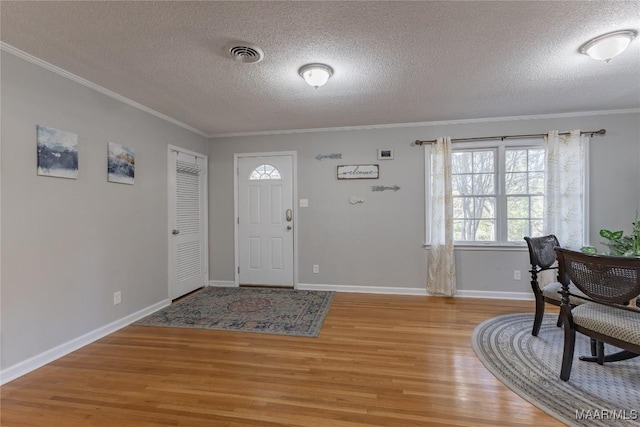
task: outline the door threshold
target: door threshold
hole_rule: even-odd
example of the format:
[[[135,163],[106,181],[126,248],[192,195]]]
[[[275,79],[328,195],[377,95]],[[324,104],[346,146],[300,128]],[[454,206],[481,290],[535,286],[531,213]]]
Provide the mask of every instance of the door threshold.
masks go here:
[[[294,289],[294,286],[278,285],[270,285],[250,284],[240,284],[239,287],[244,288],[259,288],[280,289]]]

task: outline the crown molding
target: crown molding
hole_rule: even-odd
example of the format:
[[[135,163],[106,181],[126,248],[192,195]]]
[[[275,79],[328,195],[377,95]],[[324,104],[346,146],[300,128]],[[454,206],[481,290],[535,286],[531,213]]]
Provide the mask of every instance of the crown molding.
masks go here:
[[[518,116],[449,120],[405,123],[370,125],[283,130],[225,133],[206,133],[173,118],[145,106],[96,84],[5,43],[0,41],[0,50],[11,54],[91,89],[180,127],[204,137],[209,138],[238,137],[309,133],[366,130],[437,126],[442,126],[466,124],[548,119],[597,116],[640,113],[640,108],[579,112]]]
[[[354,126],[285,130],[247,132],[243,132],[219,134],[208,134],[209,138],[235,137],[258,136],[306,133],[367,130],[401,128],[456,125],[480,123],[502,122],[531,120],[600,116],[626,114],[633,114],[640,113],[640,108],[632,108],[630,109],[604,110],[598,111],[577,112],[546,114],[535,115],[515,116],[469,119],[464,119],[406,123]]]
[[[147,107],[96,84],[56,66],[40,59],[3,42],[0,42],[0,50],[8,53],[41,67],[42,68],[52,72],[98,92],[140,110],[180,127],[204,137],[208,138],[211,136],[204,132],[188,125],[164,114]]]

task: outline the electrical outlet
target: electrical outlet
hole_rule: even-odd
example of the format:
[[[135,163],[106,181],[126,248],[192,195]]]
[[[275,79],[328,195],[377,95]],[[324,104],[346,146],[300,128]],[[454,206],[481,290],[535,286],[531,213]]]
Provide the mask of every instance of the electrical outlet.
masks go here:
[[[315,274],[319,273],[319,265],[313,265],[313,273],[317,273]]]
[[[121,303],[122,299],[122,296],[121,291],[116,291],[118,292],[114,292],[113,297],[113,305],[117,305]]]
[[[514,270],[514,274],[513,276],[514,280],[521,280],[521,271],[519,270]]]

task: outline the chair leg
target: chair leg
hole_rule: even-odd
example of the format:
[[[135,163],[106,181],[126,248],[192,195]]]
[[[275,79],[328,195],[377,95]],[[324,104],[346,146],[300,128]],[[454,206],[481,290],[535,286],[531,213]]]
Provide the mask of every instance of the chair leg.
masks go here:
[[[559,313],[557,323],[557,327],[561,327],[563,325],[562,318],[562,317]]]
[[[597,340],[593,339],[595,338],[590,338],[590,344],[591,356],[597,356]]]
[[[533,336],[538,336],[538,335],[544,315],[545,305],[544,299],[541,297],[536,297],[536,308],[532,333]]]
[[[563,306],[561,309],[561,314],[563,315],[564,331],[564,346],[562,364],[560,378],[564,381],[568,381],[570,377],[575,347],[575,330],[572,326],[572,322],[570,321],[568,311],[571,308]]]
[[[599,365],[603,365],[604,361],[604,342],[602,341],[597,341],[597,362]]]

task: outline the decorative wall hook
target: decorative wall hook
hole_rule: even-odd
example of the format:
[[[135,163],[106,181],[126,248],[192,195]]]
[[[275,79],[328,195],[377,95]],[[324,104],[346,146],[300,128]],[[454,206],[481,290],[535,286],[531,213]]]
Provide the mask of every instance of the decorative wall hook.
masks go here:
[[[319,162],[320,161],[324,159],[342,159],[342,154],[340,153],[333,153],[331,154],[319,154],[315,156],[315,160],[316,158]]]
[[[372,186],[372,191],[382,191],[389,190],[398,191],[401,187],[397,186],[399,185],[395,185],[393,186]]]

